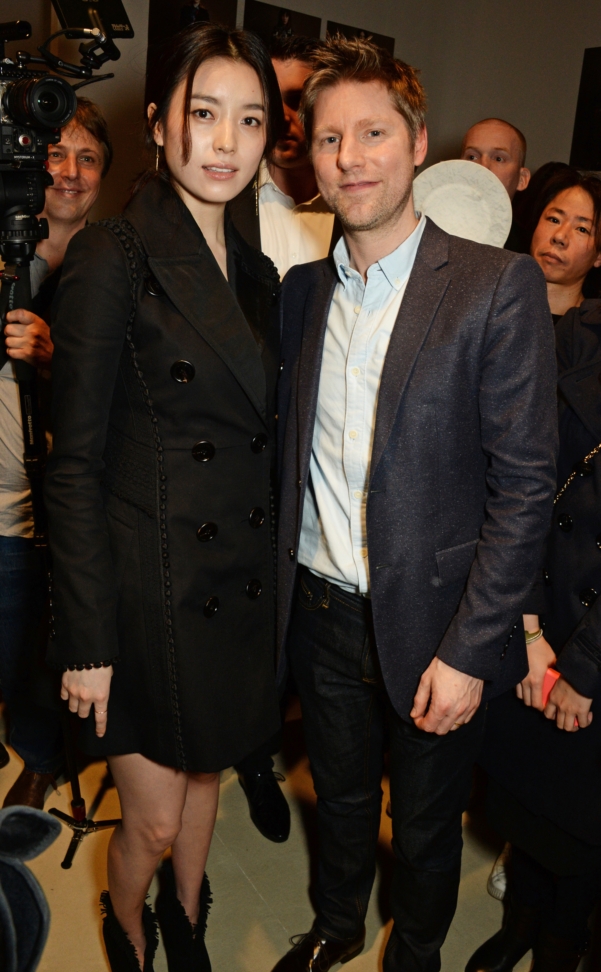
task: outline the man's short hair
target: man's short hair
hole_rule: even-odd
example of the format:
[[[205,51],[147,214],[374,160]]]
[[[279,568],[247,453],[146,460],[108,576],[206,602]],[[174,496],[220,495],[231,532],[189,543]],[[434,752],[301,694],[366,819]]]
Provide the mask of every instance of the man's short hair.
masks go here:
[[[517,137],[520,144],[521,152],[520,167],[524,166],[526,160],[527,148],[527,140],[523,133],[514,125],[503,119],[495,117],[489,117],[481,120],[469,127],[467,134],[472,130],[479,125],[492,122],[504,125],[512,130]],[[462,151],[466,141],[466,137],[464,137]]]
[[[425,123],[426,99],[425,91],[418,78],[417,70],[371,42],[357,38],[348,39],[340,35],[336,35],[325,42],[314,59],[314,71],[305,84],[299,112],[309,145],[312,139],[314,112],[317,97],[323,91],[345,81],[361,83],[380,82],[388,89],[394,107],[404,119],[408,127],[412,142],[416,140]]]
[[[317,54],[324,46],[324,42],[316,38],[312,38],[300,36],[280,37],[273,37],[269,46],[269,52],[272,60],[286,61],[293,60],[299,60],[312,65]]]
[[[104,159],[102,173],[103,178],[109,171],[113,156],[113,149],[109,134],[107,122],[98,106],[87,97],[77,97],[77,110],[69,125],[83,128],[102,146]]]

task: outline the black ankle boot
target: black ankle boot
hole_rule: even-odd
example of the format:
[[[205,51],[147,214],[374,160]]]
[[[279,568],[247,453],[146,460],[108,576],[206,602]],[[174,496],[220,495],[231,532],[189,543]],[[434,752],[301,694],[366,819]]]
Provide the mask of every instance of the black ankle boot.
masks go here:
[[[582,958],[588,950],[588,943],[582,942],[579,946],[570,940],[557,937],[543,926],[540,932],[538,939],[534,947],[534,962],[531,972],[576,972]]]
[[[181,903],[177,897],[172,863],[170,859],[164,862],[159,875],[160,890],[156,900],[156,910],[167,958],[169,972],[211,972],[211,965],[205,943],[205,936],[208,913],[212,901],[208,878],[205,873],[201,888],[198,920],[196,925],[192,925]]]
[[[108,891],[103,891],[100,898],[101,909],[104,917],[103,922],[103,935],[110,966],[112,972],[141,972],[134,946],[116,918]],[[149,906],[145,902],[142,917],[146,943],[143,972],[153,972],[153,962],[158,944],[158,936],[156,920]]]
[[[538,936],[540,924],[540,915],[538,910],[509,901],[505,922],[501,930],[477,949],[466,965],[465,972],[510,972],[520,960],[534,945]]]

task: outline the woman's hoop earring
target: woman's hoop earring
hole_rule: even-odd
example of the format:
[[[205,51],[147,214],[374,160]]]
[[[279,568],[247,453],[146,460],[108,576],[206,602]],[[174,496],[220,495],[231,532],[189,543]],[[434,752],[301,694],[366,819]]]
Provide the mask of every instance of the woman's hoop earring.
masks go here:
[[[159,168],[159,147],[158,143],[156,143],[156,147],[155,166],[155,171],[158,172]]]

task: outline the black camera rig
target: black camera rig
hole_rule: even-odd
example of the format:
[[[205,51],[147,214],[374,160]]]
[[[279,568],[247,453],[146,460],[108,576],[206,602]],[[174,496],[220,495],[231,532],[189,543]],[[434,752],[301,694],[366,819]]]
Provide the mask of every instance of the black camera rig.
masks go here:
[[[120,53],[112,37],[134,37],[121,0],[91,0],[84,11],[70,0],[55,0],[55,6],[63,27],[38,48],[39,57],[19,50],[14,60],[5,56],[5,43],[31,37],[31,25],[23,20],[0,24],[0,255],[4,263],[0,293],[0,369],[7,361],[3,332],[7,311],[18,308],[31,309],[30,267],[38,242],[48,237],[48,221],[36,217],[44,210],[46,186],[52,185],[52,178],[47,169],[48,145],[60,142],[62,128],[73,119],[77,107],[76,90],[83,85],[113,77],[113,73],[93,75],[106,61],[119,59]],[[36,369],[24,362],[13,360],[12,364],[19,387],[24,437],[24,461],[31,488],[36,545],[46,547],[46,527],[42,496],[42,479],[45,460],[45,437],[39,414]],[[62,34],[69,39],[81,39],[79,65],[65,61],[48,49],[51,42]],[[87,16],[90,26],[81,26],[80,19]],[[108,15],[105,27],[103,12]]]

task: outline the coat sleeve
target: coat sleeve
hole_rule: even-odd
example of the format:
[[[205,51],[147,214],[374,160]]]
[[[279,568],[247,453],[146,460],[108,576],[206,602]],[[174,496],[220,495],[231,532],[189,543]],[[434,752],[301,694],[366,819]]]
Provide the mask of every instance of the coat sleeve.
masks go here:
[[[76,234],[68,247],[59,288],[53,306],[52,336],[54,341],[52,410],[54,438],[46,476],[45,491],[53,569],[52,594],[53,625],[48,656],[50,664],[60,666],[106,662],[117,659],[117,593],[100,481],[110,409],[124,343],[131,302],[127,263],[122,248],[109,230],[93,225]]]
[[[485,517],[475,557],[459,607],[436,654],[450,666],[478,678],[493,679],[497,675],[509,633],[520,616],[542,556],[542,549],[552,513],[558,444],[556,394],[557,375],[553,331],[543,275],[531,257],[516,255],[504,268],[493,296],[485,331],[481,359],[479,403],[482,448],[488,459]]]

